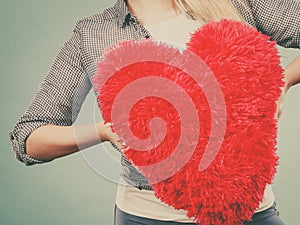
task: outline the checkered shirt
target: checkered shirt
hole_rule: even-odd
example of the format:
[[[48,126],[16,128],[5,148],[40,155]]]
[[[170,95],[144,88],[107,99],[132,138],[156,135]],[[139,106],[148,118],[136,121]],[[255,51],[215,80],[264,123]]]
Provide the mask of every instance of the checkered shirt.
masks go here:
[[[117,2],[111,7],[98,14],[83,18],[77,22],[70,37],[62,46],[48,72],[40,85],[38,90],[31,103],[25,112],[18,121],[14,128],[9,134],[13,150],[15,152],[17,159],[28,165],[47,162],[32,158],[32,157],[26,154],[25,142],[30,133],[39,127],[49,124],[64,126],[69,126],[73,124],[80,110],[82,104],[86,96],[92,87],[91,80],[96,70],[96,62],[100,60],[104,50],[122,41],[134,39],[139,40],[143,38],[151,38],[151,34],[147,31],[129,11],[124,0],[117,0]],[[264,34],[268,35],[280,45],[287,47],[300,48],[300,2],[292,0],[244,0],[244,7],[236,0],[230,0],[249,24],[255,27]],[[137,187],[145,189],[151,189],[144,176],[137,172],[137,170],[122,156],[121,163],[123,169],[121,173],[124,179],[129,183]]]

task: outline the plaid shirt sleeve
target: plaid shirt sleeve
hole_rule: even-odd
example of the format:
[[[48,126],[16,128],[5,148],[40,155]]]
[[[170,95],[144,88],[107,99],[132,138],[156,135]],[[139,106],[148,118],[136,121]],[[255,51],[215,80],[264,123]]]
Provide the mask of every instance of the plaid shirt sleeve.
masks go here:
[[[285,47],[294,48],[300,48],[300,2],[295,0],[272,0],[268,1],[256,0],[248,0],[256,25],[256,28],[266,35],[271,36],[271,39],[277,41],[278,44]]]
[[[80,28],[81,30],[81,24],[79,20],[76,25],[71,36],[64,44],[57,55],[48,73],[43,80],[34,98],[24,114],[21,117],[13,129],[9,134],[12,146],[18,160],[23,161],[26,165],[30,165],[38,163],[44,163],[45,161],[35,159],[26,154],[25,143],[28,136],[36,129],[44,125],[51,124],[65,126],[71,125],[79,113],[80,107],[91,87],[91,83],[85,73],[83,68],[80,45],[81,39]]]

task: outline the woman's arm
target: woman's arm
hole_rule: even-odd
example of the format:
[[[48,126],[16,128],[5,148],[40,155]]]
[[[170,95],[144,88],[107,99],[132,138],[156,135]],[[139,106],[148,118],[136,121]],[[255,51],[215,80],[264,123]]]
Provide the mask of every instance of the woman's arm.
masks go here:
[[[69,39],[64,44],[58,53],[47,74],[44,78],[39,87],[37,92],[28,108],[18,121],[14,128],[10,133],[10,138],[12,146],[18,160],[25,163],[27,165],[31,165],[37,163],[43,163],[57,156],[61,156],[76,151],[74,143],[72,143],[72,137],[71,126],[75,120],[80,110],[82,104],[91,87],[91,83],[83,65],[84,65],[82,54],[82,21],[78,21]],[[46,153],[50,148],[54,151],[53,156]],[[59,153],[52,149],[58,149],[63,152]],[[38,156],[37,160],[34,156]],[[65,150],[66,145],[68,146]]]
[[[296,59],[289,64],[287,66],[285,69],[285,79],[284,77],[286,84],[286,91],[292,86],[293,86],[299,83],[300,81],[300,57],[299,55]]]
[[[289,88],[299,83],[300,83],[300,56],[299,56],[289,64],[286,66],[284,74],[285,75],[284,79],[285,83],[282,93],[277,103],[277,110],[276,117],[279,118],[282,112],[283,103],[284,101],[284,97]]]
[[[28,155],[36,159],[44,161],[48,161],[71,154],[89,147],[104,141],[111,141],[120,148],[117,137],[111,130],[109,126],[99,122],[100,123],[93,124],[73,126],[64,126],[48,125],[40,127],[33,131],[26,141],[26,151]]]

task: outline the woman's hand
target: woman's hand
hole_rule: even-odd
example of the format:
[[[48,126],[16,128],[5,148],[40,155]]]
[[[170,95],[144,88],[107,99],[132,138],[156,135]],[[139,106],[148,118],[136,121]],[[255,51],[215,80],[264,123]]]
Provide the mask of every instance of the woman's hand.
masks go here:
[[[275,117],[278,121],[282,113],[282,110],[283,106],[286,93],[288,89],[288,86],[286,82],[285,85],[281,88],[282,90],[281,95],[278,100],[277,103],[277,107],[275,115]]]
[[[113,132],[112,128],[112,124],[110,123],[106,123],[100,122],[95,125],[98,127],[98,135],[101,142],[108,141],[112,142],[118,149],[122,151],[125,149],[125,145],[121,143],[121,141],[117,135],[117,134]]]

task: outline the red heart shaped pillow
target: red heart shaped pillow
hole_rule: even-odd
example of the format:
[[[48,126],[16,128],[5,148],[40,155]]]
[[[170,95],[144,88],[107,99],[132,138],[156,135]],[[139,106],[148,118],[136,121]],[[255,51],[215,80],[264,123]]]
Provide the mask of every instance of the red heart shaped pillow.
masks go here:
[[[157,198],[176,209],[183,209],[187,211],[187,216],[195,219],[196,223],[203,225],[237,225],[249,220],[262,199],[266,185],[271,183],[276,170],[278,159],[276,152],[277,122],[274,118],[276,107],[276,101],[281,93],[280,88],[283,84],[282,70],[275,42],[269,41],[269,37],[262,34],[255,29],[238,22],[227,20],[211,22],[198,29],[191,37],[186,49],[182,50],[164,43],[151,40],[133,41],[119,44],[108,51],[99,63],[93,82],[104,120],[113,124],[113,129],[128,148],[124,151],[125,155],[149,181]]]

